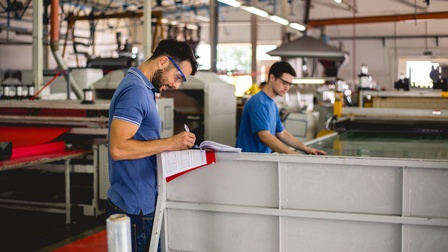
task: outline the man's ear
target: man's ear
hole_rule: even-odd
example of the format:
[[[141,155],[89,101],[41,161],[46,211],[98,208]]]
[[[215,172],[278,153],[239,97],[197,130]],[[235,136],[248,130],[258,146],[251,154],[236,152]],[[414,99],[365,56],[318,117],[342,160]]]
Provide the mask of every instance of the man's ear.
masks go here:
[[[170,64],[169,60],[167,56],[162,56],[158,58],[157,61],[158,68],[162,69],[166,67]]]

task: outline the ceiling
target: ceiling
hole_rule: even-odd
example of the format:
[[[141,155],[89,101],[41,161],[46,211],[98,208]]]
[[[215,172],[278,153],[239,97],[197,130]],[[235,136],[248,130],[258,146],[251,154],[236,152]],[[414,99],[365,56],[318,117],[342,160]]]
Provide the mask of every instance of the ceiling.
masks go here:
[[[323,31],[330,38],[402,36],[448,36],[448,30],[446,26],[448,22],[448,0],[377,0],[373,1],[361,0],[341,0],[340,5],[333,0],[259,0],[257,4],[259,8],[268,12],[285,18],[291,22],[306,23],[326,19],[325,28],[315,27],[309,28],[309,33],[320,36]],[[205,21],[210,17],[209,0],[162,0],[158,1],[152,1],[153,9],[162,9],[165,19],[188,23],[197,23],[207,29],[209,22]],[[227,28],[228,33],[239,34],[235,31],[247,32],[240,26],[250,26],[251,14],[239,8],[235,8],[219,2],[218,18],[220,27]],[[142,8],[143,0],[132,0],[128,1],[122,0],[85,0],[85,5],[105,10],[133,10]],[[417,17],[423,14],[430,14],[433,13],[444,13],[443,19],[410,19],[398,22],[370,22],[359,24],[354,18],[367,17],[390,17],[404,15],[411,15]],[[270,32],[274,29],[278,30],[280,26],[265,18],[258,18],[259,33]],[[345,18],[354,20],[348,20],[349,24],[343,25],[335,25],[336,21]],[[240,1],[241,4],[250,5],[253,1]],[[75,0],[64,0],[64,2],[74,4]],[[292,32],[299,32],[288,28]],[[237,42],[238,36],[234,38]]]
[[[259,0],[258,7],[268,12],[285,18],[290,21],[302,23],[321,21],[327,18],[324,31],[319,27],[310,27],[309,30],[316,30],[320,33],[324,32],[330,37],[340,37],[397,36],[448,36],[448,30],[445,26],[448,22],[448,0],[377,0],[373,1],[359,0],[341,0],[342,3],[338,4],[333,0]],[[159,0],[151,1],[153,10],[162,10],[164,18],[186,23],[194,23],[204,26],[209,26],[209,0]],[[60,0],[65,12],[72,12],[78,15],[88,15],[93,9],[97,13],[114,13],[128,11],[142,11],[144,0]],[[22,19],[31,18],[31,12],[32,0],[0,0],[0,25],[6,26],[8,13],[11,19],[23,13]],[[244,10],[219,3],[218,19],[221,26],[226,25],[230,26],[249,25],[251,15]],[[355,18],[366,17],[412,15],[416,16],[430,13],[442,13],[441,18],[427,19],[413,19],[397,22],[392,21],[360,23]],[[265,24],[273,24],[269,19],[258,18],[260,28]],[[343,18],[348,19],[348,24],[336,25],[337,21]],[[239,1],[247,6],[251,2]],[[358,23],[355,30],[354,23]]]

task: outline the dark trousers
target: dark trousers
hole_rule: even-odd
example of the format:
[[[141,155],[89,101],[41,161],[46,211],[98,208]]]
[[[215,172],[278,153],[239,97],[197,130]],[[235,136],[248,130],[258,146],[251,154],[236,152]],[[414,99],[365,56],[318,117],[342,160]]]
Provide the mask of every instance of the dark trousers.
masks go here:
[[[109,198],[107,204],[106,210],[109,216],[116,214],[126,214],[130,218],[131,228],[132,252],[148,252],[149,250],[150,241],[153,224],[154,218],[154,212],[144,215],[141,213],[137,215],[133,214],[129,214],[125,212],[120,208],[115,205]],[[159,241],[158,251],[160,252],[161,250]]]

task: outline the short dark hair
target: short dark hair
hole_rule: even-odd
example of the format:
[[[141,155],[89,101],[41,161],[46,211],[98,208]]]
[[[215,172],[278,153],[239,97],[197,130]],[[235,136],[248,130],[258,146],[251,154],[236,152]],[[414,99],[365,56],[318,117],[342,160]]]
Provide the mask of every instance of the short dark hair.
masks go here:
[[[282,77],[283,73],[287,73],[295,77],[297,76],[296,72],[294,69],[288,62],[284,61],[281,61],[274,63],[270,68],[268,76],[268,78],[269,78],[271,74],[276,78]]]
[[[167,39],[165,40],[161,40],[158,44],[154,51],[152,56],[148,59],[150,60],[154,59],[160,56],[170,56],[174,61],[178,62],[182,62],[186,60],[190,63],[192,67],[192,71],[191,75],[194,75],[197,71],[198,67],[198,63],[196,59],[195,55],[192,49],[188,43],[182,41],[178,41],[174,39]]]

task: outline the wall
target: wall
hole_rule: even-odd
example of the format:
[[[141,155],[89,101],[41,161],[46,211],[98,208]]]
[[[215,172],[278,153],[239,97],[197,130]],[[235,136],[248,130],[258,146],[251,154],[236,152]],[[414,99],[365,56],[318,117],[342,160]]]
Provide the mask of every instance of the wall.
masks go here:
[[[3,30],[0,34],[0,40],[4,40],[5,43],[0,44],[0,69],[5,70],[32,69],[32,37],[31,33],[32,25],[31,20],[23,21],[12,20],[10,25],[27,31],[27,35],[17,35],[15,32]],[[95,46],[77,46],[78,52],[86,52],[95,57],[118,57],[116,38],[116,32],[122,32],[122,43],[124,43],[126,38],[131,37],[134,30],[130,30],[129,20],[124,19],[122,20],[100,20],[96,23]],[[74,34],[69,33],[67,41],[64,40],[67,33],[67,22],[61,22],[59,34],[59,51],[64,54],[64,59],[68,67],[86,67],[87,58],[83,55],[75,55],[73,47],[73,34],[77,42],[89,45],[90,28],[88,21],[76,21],[74,28]],[[57,65],[50,48],[50,38],[49,33],[44,26],[43,41],[43,59],[44,69],[55,69]]]

